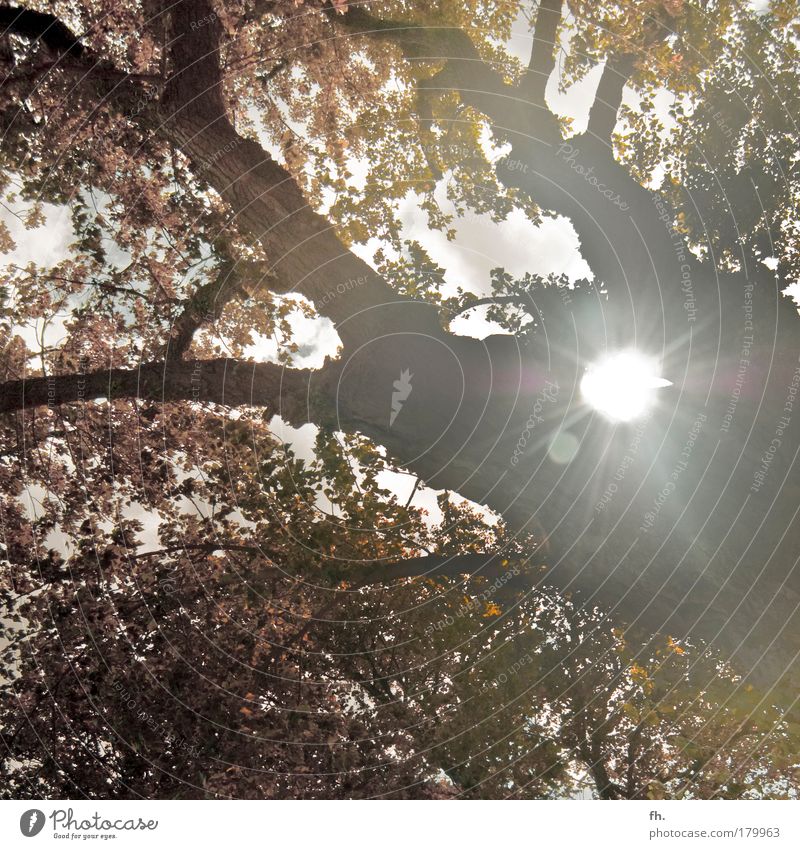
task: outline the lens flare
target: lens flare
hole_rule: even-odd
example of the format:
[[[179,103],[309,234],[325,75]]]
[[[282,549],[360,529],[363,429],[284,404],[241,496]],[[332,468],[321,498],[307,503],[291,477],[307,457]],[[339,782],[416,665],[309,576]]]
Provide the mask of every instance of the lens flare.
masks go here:
[[[657,363],[652,359],[636,351],[626,350],[609,355],[599,362],[589,366],[580,384],[581,393],[588,404],[613,421],[630,421],[644,414],[655,401],[655,390],[672,385],[671,381],[659,377]]]

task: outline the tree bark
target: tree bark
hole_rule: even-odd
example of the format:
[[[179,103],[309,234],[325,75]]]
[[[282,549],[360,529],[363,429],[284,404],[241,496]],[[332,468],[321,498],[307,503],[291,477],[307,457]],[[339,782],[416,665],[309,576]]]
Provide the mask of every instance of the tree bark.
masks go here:
[[[227,115],[221,91],[223,81],[219,60],[220,22],[208,0],[174,3],[170,8],[172,73],[162,103],[163,123],[161,129],[178,145],[197,170],[228,204],[237,223],[262,245],[271,261],[269,286],[300,293],[314,303],[320,313],[332,319],[344,344],[352,349],[382,333],[411,328],[435,334],[441,332],[437,313],[430,305],[399,296],[372,268],[343,245],[330,222],[312,209],[289,172],[271,158],[258,143],[237,133]]]
[[[259,363],[222,359],[209,360],[171,360],[164,362],[145,363],[133,369],[116,368],[96,370],[82,374],[67,374],[18,380],[2,384],[0,395],[0,413],[8,413],[41,406],[55,406],[63,404],[92,402],[99,398],[111,400],[134,398],[159,402],[180,401],[217,404],[232,407],[247,405],[267,408],[270,412],[299,425],[311,420],[320,421],[331,413],[324,409],[321,396],[309,396],[311,370],[289,369],[270,363]],[[318,385],[323,373],[316,372]]]

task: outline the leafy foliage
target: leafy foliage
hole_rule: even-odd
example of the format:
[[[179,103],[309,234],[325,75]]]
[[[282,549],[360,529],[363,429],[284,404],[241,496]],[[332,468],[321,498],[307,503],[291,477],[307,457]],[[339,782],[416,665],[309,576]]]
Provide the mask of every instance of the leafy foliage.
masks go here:
[[[542,543],[446,492],[429,511],[400,499],[387,481],[408,473],[361,433],[319,428],[312,459],[300,460],[259,410],[193,402],[87,400],[24,410],[0,417],[0,599],[2,793],[3,797],[556,798],[590,793],[606,798],[797,797],[800,727],[704,646],[623,630],[598,608],[548,588],[545,568],[530,558]],[[72,235],[66,258],[5,265],[0,320],[2,378],[55,378],[164,359],[187,326],[186,361],[245,356],[257,339],[277,338],[279,362],[290,363],[299,348],[292,319],[316,316],[308,302],[274,291],[271,259],[244,231],[198,165],[155,130],[169,63],[166,26],[156,2],[104,4],[58,0],[40,7],[70,23],[101,62],[87,81],[43,39],[2,36],[2,203],[18,209],[25,229],[39,233],[55,207],[69,209]],[[401,226],[399,204],[412,196],[432,227],[452,237],[455,217],[475,213],[502,222],[515,208],[537,223],[543,214],[533,201],[498,181],[495,167],[508,135],[435,79],[445,62],[418,46],[416,59],[389,40],[342,27],[346,3],[235,0],[213,6],[220,27],[224,102],[243,140],[257,141],[283,162],[313,207],[324,211],[346,245],[359,245],[397,294],[437,305],[443,325],[483,299],[463,288],[447,289],[443,270]],[[633,51],[636,106],[624,105],[614,142],[619,159],[642,183],[662,174],[662,191],[678,204],[681,225],[698,246],[701,227],[732,268],[742,243],[777,261],[783,281],[797,278],[797,140],[774,115],[773,98],[796,114],[796,22],[788,2],[773,2],[762,19],[738,3],[570,3],[561,86],[577,83],[595,63]],[[389,0],[368,5],[377,19],[466,33],[480,58],[507,80],[520,80],[525,69],[503,46],[529,4]],[[576,310],[606,298],[605,282],[509,274],[499,267],[493,271],[487,317],[524,342],[562,320],[566,301]],[[426,555],[453,557],[501,551],[518,580],[498,586],[489,574],[374,579],[376,569]],[[750,208],[734,233],[726,207],[756,173],[764,209]],[[674,96],[667,132],[654,104],[666,90]],[[764,228],[778,224],[785,234],[778,251],[764,244]],[[0,246],[8,254],[16,247],[5,224]]]

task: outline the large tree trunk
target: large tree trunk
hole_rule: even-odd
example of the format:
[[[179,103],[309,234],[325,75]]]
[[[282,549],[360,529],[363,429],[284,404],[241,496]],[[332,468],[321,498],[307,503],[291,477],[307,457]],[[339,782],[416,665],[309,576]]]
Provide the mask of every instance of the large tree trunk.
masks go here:
[[[578,392],[583,352],[593,350],[590,322],[561,323],[557,339],[561,355],[548,368],[546,344],[519,352],[510,343],[490,339],[484,347],[462,340],[403,334],[378,340],[345,362],[335,401],[340,427],[362,430],[430,484],[451,489],[500,512],[517,530],[536,530],[546,536],[550,570],[542,579],[589,602],[601,604],[625,621],[687,639],[700,638],[721,649],[740,669],[762,685],[773,685],[794,665],[800,646],[800,573],[796,567],[800,543],[794,524],[800,502],[797,463],[800,412],[793,401],[800,377],[796,346],[775,357],[770,342],[745,348],[744,311],[725,310],[722,324],[715,298],[697,299],[698,314],[705,319],[699,332],[677,322],[666,327],[666,339],[691,334],[691,342],[665,355],[665,372],[677,385],[663,392],[663,405],[644,422],[613,426],[585,409]],[[390,427],[392,385],[403,370],[411,373],[412,391]],[[577,453],[566,464],[560,450],[571,450],[565,432],[574,437]],[[524,433],[526,453],[515,464],[512,459]],[[754,297],[755,309],[769,309],[769,298]],[[730,300],[745,304],[745,293],[731,291]],[[774,301],[766,324],[777,319]]]
[[[418,372],[413,393],[390,432],[379,418],[365,422],[354,381],[340,394],[339,405],[352,411],[351,422],[419,469],[430,483],[448,486],[499,511],[517,528],[537,528],[547,537],[550,561],[549,581],[589,602],[599,602],[625,620],[684,638],[701,637],[733,660],[739,670],[764,686],[797,676],[800,647],[800,536],[792,527],[800,504],[797,460],[800,438],[796,393],[800,379],[800,328],[795,305],[778,291],[776,277],[743,253],[738,274],[718,273],[711,263],[699,263],[674,227],[674,213],[661,197],[638,184],[614,159],[610,137],[630,60],[612,57],[603,76],[586,135],[565,141],[544,101],[544,84],[554,61],[553,3],[541,3],[529,75],[514,89],[482,62],[460,32],[419,31],[400,23],[377,21],[358,8],[347,13],[345,23],[353,31],[396,41],[410,59],[445,57],[448,61],[426,87],[451,89],[489,118],[500,138],[511,142],[512,152],[497,168],[500,181],[530,195],[541,207],[569,216],[579,234],[582,252],[609,296],[552,306],[544,312],[544,332],[529,350],[519,353],[506,342],[490,339],[484,354],[462,342],[418,343],[416,358],[409,344],[393,343],[372,383],[361,373],[356,382],[378,393],[400,367]],[[675,383],[646,424],[612,426],[586,413],[577,390],[583,367],[604,350],[634,346],[662,358],[664,374]],[[545,403],[545,422],[537,421],[524,462],[511,463],[515,445],[547,379],[559,383],[558,401]],[[549,444],[565,428],[580,440],[580,448],[569,464],[557,462]],[[449,351],[437,358],[440,373],[426,367],[438,346]]]

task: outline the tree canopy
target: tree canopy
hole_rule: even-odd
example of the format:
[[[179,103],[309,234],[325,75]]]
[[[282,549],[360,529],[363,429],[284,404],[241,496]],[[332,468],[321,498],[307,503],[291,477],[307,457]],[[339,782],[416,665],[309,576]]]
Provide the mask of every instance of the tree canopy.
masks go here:
[[[798,15],[791,0],[584,2],[205,0],[31,3],[0,6],[0,250],[4,251],[0,311],[0,686],[1,792],[4,797],[177,798],[796,798],[800,773],[800,536],[798,315],[787,288],[798,283]],[[588,406],[579,389],[588,368],[606,353],[633,348],[654,358],[671,384],[647,417],[615,424]],[[522,273],[507,259],[464,246],[463,233],[557,234],[549,251],[520,246]],[[433,245],[457,246],[486,273],[480,287],[452,272]]]

